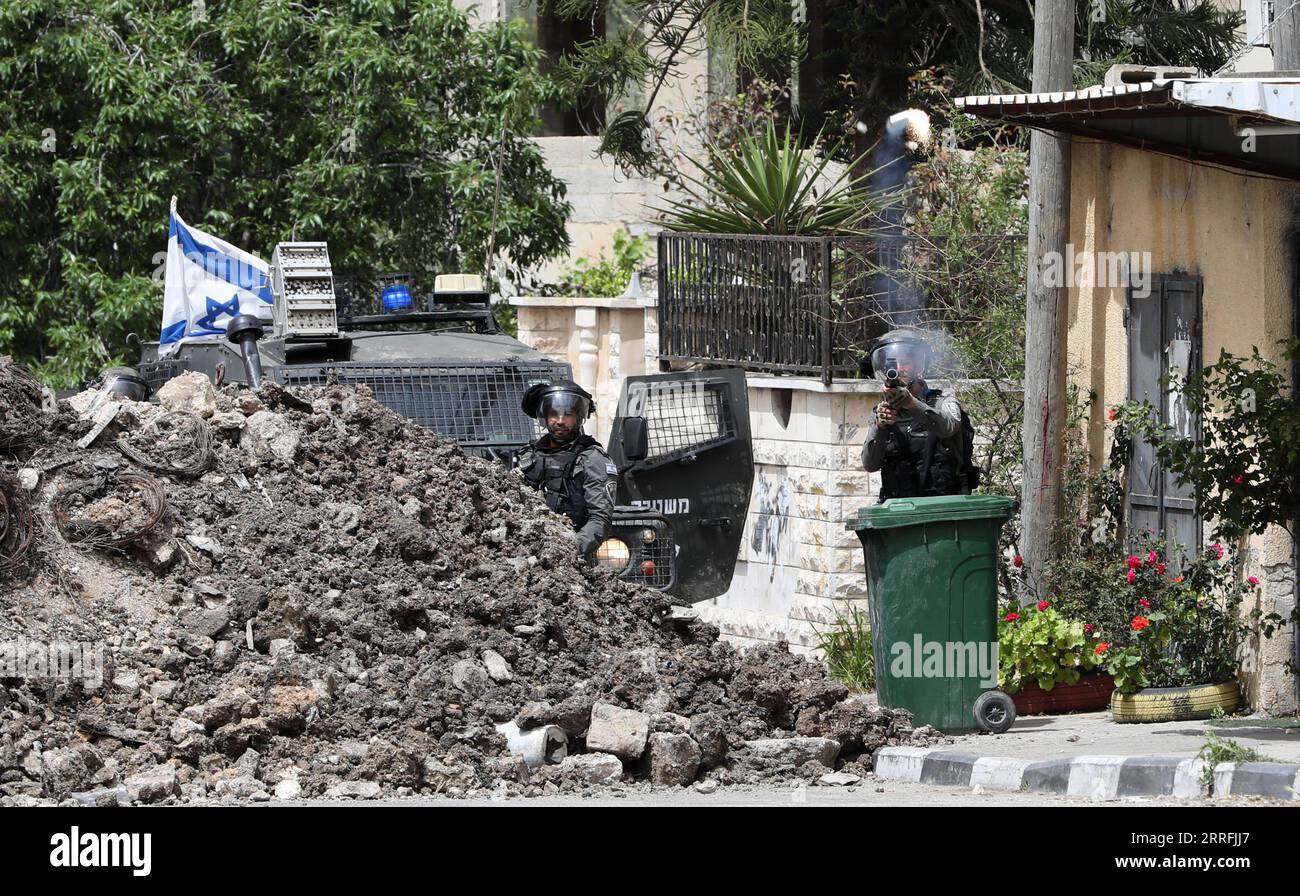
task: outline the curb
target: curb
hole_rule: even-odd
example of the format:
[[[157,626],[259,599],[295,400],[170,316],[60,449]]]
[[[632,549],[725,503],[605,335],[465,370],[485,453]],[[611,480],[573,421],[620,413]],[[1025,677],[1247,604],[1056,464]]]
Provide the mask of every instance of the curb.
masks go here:
[[[1085,756],[1039,761],[1000,757],[981,757],[958,751],[912,747],[884,747],[875,754],[875,775],[880,779],[926,784],[1072,796],[1100,800],[1113,800],[1131,797],[1169,796],[1186,799],[1203,799],[1209,795],[1200,780],[1205,764],[1201,760],[1146,756]],[[1214,796],[1256,796],[1285,800],[1300,800],[1300,765],[1273,763],[1226,763],[1214,767]]]

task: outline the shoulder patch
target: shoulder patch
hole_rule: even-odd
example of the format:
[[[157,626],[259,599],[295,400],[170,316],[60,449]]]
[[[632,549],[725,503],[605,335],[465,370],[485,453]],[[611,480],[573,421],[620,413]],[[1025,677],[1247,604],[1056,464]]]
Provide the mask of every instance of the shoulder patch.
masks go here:
[[[606,471],[607,475],[614,476],[618,475],[618,468],[613,462],[607,461],[606,466]]]

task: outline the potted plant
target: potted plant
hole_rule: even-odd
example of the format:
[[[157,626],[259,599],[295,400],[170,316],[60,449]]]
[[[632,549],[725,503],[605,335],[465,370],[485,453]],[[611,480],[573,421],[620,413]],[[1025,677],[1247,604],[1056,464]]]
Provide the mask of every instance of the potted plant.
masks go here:
[[[1259,585],[1255,577],[1239,580],[1237,559],[1217,541],[1165,581],[1153,580],[1152,567],[1165,568],[1153,550],[1148,564],[1139,556],[1130,557],[1126,583],[1131,595],[1143,590],[1149,596],[1137,597],[1126,643],[1110,647],[1105,653],[1105,665],[1114,677],[1116,688],[1110,705],[1116,722],[1169,721],[1209,718],[1217,712],[1231,713],[1239,707],[1241,698],[1237,679],[1240,648],[1245,637],[1258,627],[1268,637],[1282,620],[1277,614],[1262,615],[1257,608],[1242,614],[1242,599]]]
[[[998,625],[999,645],[999,686],[1013,697],[1018,715],[1102,710],[1107,704],[1114,686],[1110,675],[1097,669],[1106,645],[1098,639],[1094,625],[1063,615],[1049,601],[1043,600],[1027,607],[1010,609],[1003,613]]]

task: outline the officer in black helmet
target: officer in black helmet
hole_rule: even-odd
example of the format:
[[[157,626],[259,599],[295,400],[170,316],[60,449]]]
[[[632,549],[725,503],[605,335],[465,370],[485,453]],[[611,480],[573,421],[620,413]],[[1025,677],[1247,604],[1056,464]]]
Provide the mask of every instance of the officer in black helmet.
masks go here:
[[[870,355],[863,361],[863,373],[875,376],[885,387],[885,393],[869,426],[863,450],[864,469],[882,474],[881,501],[889,498],[946,495],[969,493],[979,479],[970,461],[972,429],[955,396],[928,387],[924,377],[931,350],[921,332],[900,327],[874,341]]]
[[[594,409],[591,395],[571,381],[535,385],[525,393],[521,405],[525,414],[542,422],[548,432],[517,454],[516,464],[528,482],[542,491],[547,504],[552,510],[567,515],[574,525],[579,553],[591,555],[607,535],[612,521],[615,501],[617,470],[597,440],[582,432],[583,423]]]

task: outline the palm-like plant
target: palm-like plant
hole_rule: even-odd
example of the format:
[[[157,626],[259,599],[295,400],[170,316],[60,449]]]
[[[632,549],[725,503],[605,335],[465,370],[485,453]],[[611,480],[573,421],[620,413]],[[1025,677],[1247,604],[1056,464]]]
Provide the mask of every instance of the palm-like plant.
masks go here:
[[[770,120],[761,131],[743,136],[732,146],[709,145],[704,159],[688,157],[697,173],[682,173],[686,199],[668,201],[658,210],[662,224],[670,230],[722,234],[819,235],[834,233],[861,233],[887,208],[898,202],[898,191],[871,191],[865,187],[871,173],[853,174],[863,169],[862,157],[844,166],[838,175],[831,170],[833,152],[801,151],[790,129],[781,134]]]

